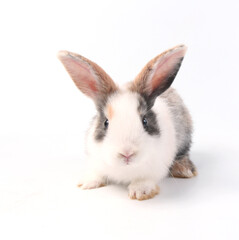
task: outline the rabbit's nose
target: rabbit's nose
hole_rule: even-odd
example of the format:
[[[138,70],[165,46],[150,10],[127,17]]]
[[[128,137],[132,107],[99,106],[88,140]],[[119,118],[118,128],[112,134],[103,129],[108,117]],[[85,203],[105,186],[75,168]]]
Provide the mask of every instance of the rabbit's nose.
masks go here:
[[[122,158],[125,163],[128,164],[129,164],[132,159],[132,157],[137,153],[133,152],[128,153],[130,152],[125,152],[123,153],[119,153],[120,158]]]

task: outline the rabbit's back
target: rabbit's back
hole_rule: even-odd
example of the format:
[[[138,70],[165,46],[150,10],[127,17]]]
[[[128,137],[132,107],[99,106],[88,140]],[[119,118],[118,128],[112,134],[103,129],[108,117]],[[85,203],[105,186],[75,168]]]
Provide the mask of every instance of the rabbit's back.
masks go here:
[[[181,157],[182,156],[187,155],[191,145],[192,125],[192,121],[191,116],[181,97],[179,95],[175,89],[171,88],[170,88],[158,97],[162,99],[166,102],[168,106],[173,119],[173,121],[176,133],[177,149],[176,159]]]

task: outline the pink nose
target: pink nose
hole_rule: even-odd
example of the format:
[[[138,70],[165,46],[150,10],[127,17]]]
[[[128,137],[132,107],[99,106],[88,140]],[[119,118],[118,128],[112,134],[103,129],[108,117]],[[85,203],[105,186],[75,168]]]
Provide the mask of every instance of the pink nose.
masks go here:
[[[130,160],[130,158],[134,155],[136,154],[134,153],[129,154],[123,153],[125,154],[120,153],[119,155],[122,157],[123,157],[124,162],[127,164],[129,164]]]

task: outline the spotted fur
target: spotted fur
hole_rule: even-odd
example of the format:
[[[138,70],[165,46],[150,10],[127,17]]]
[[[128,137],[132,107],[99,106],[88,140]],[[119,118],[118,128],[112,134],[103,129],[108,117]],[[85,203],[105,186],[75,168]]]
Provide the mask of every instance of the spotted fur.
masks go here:
[[[159,55],[147,64],[133,82],[129,83],[124,86],[119,88],[112,80],[99,66],[82,56],[64,51],[60,53],[60,58],[69,73],[79,89],[88,96],[92,98],[96,105],[97,115],[93,120],[86,137],[86,155],[89,165],[89,171],[86,176],[80,184],[84,190],[99,187],[106,184],[106,178],[115,182],[124,183],[128,185],[130,199],[144,200],[154,197],[159,191],[157,184],[161,180],[171,172],[174,177],[192,177],[196,171],[195,167],[189,158],[189,152],[191,144],[192,126],[191,118],[187,109],[182,100],[173,88],[170,87],[177,74],[186,51],[186,47],[179,45]],[[107,125],[104,124],[107,119]]]

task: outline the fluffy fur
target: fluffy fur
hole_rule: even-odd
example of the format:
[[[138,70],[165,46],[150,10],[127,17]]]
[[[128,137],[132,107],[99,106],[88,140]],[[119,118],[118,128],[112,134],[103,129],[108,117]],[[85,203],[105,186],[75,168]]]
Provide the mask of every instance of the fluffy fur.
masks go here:
[[[159,191],[157,183],[171,172],[173,176],[180,177],[192,177],[196,172],[195,167],[189,159],[189,152],[191,143],[192,123],[190,115],[183,102],[174,89],[170,88],[170,86],[176,76],[184,56],[186,49],[182,44],[161,54],[148,63],[134,81],[120,88],[116,86],[107,74],[94,63],[76,54],[64,51],[60,52],[59,57],[79,89],[90,97],[96,102],[97,114],[93,120],[86,137],[86,156],[89,167],[89,171],[87,175],[80,185],[84,189],[89,189],[107,185],[107,178],[118,183],[123,183],[128,185],[129,193],[130,198],[134,199],[143,200],[154,197]]]

